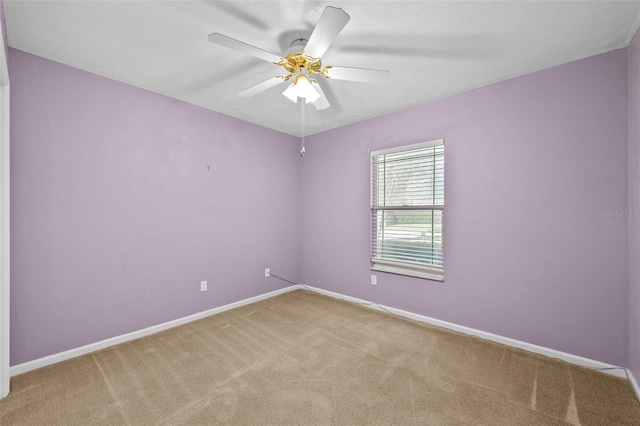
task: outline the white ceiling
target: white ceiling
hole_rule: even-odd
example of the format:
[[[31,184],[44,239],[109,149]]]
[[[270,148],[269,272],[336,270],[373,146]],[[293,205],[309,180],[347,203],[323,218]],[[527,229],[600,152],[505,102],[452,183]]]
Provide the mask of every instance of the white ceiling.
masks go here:
[[[206,35],[219,32],[280,55],[295,38],[308,37],[326,5],[343,8],[352,18],[323,57],[323,64],[391,70],[391,82],[381,85],[332,80],[323,82],[324,91],[333,106],[323,112],[307,107],[305,134],[311,134],[535,71],[627,46],[638,24],[640,2],[586,1],[529,2],[325,1],[57,1],[24,1],[4,0],[9,45],[30,53],[294,135],[301,135],[300,108],[281,95],[286,85],[277,86],[252,98],[238,97],[238,92],[285,71],[280,67],[209,42]]]

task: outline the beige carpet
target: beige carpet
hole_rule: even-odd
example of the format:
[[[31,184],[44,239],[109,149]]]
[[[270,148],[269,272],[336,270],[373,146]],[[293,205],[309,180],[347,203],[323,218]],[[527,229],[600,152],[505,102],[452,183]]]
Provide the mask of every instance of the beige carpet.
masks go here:
[[[389,315],[306,291],[296,291],[12,378],[10,396],[0,402],[0,425],[82,425],[99,424],[160,425],[207,424],[289,425],[392,425],[640,425],[640,406],[629,384],[625,380],[519,350]]]

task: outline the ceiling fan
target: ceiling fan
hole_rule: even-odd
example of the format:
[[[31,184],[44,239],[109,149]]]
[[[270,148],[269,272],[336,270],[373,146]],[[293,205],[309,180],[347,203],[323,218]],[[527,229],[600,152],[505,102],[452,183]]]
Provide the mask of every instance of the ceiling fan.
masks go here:
[[[209,41],[253,56],[283,67],[287,73],[270,78],[238,94],[243,97],[250,97],[285,82],[292,82],[282,94],[293,102],[297,102],[298,98],[302,98],[308,103],[312,103],[317,110],[327,109],[330,105],[318,82],[314,77],[320,77],[326,79],[344,80],[380,84],[389,80],[391,72],[384,70],[331,66],[322,65],[321,58],[350,19],[349,15],[340,8],[326,6],[315,28],[307,40],[301,38],[293,41],[290,48],[286,50],[282,57],[219,33],[213,33],[208,36]]]

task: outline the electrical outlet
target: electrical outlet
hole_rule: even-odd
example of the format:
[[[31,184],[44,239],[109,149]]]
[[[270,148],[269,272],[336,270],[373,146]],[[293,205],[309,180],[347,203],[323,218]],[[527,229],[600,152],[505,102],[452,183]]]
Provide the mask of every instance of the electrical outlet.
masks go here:
[[[201,281],[200,286],[200,290],[201,292],[206,291],[207,291],[207,281]]]
[[[371,275],[371,284],[373,285],[377,285],[377,276],[375,275]]]
[[[270,268],[265,268],[265,277],[270,277],[271,273],[270,275]]]

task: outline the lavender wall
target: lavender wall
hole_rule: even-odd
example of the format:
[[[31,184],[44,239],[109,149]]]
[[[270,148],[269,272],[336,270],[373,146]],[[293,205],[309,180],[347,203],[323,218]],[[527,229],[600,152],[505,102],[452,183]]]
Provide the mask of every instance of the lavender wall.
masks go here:
[[[639,188],[637,157],[632,155],[630,188],[627,184],[627,153],[640,152],[638,133],[638,40],[629,48],[629,77],[626,50],[580,61],[306,138],[308,153],[299,164],[296,138],[218,114],[11,49],[12,109],[12,365],[159,323],[282,287],[283,283],[262,278],[266,266],[294,279],[300,276],[305,283],[611,363],[628,365],[628,317],[631,321],[631,363],[638,375],[638,311],[639,275],[627,258],[627,218],[605,216],[605,210],[624,210]],[[369,285],[368,254],[368,150],[445,137],[447,149],[446,278],[445,284],[377,272],[379,286]],[[632,221],[631,255],[639,249]],[[631,311],[627,302],[628,270],[631,275]],[[209,292],[198,292],[201,279],[209,280]]]
[[[264,277],[265,266],[290,278],[298,279],[298,138],[283,134],[11,49],[10,62],[12,116],[11,237],[11,361],[13,365],[156,324],[283,287],[288,284]],[[200,293],[199,281],[208,279],[209,291]]]
[[[637,32],[628,49],[629,106],[629,211],[640,211],[640,81],[640,36]],[[629,326],[629,356],[630,366],[636,379],[640,379],[640,261],[640,217],[629,216],[629,223]]]
[[[627,219],[605,216],[605,210],[625,210],[627,203],[627,51],[621,50],[533,74],[316,135],[307,138],[307,153],[301,165],[301,280],[307,284],[602,361],[624,366],[628,360],[628,298]],[[377,272],[378,286],[369,285],[369,151],[444,137],[446,146],[445,283],[441,283]]]

